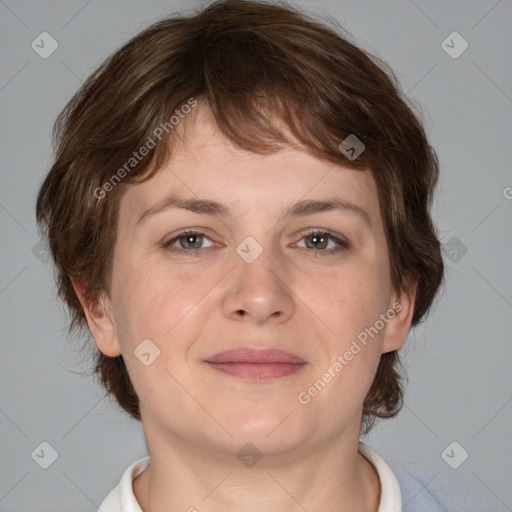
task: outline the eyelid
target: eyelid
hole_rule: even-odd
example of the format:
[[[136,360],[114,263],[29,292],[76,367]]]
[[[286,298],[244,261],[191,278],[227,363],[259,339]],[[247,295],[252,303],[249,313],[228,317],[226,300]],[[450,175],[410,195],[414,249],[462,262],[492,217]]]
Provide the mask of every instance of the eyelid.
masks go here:
[[[169,248],[173,242],[176,242],[180,238],[185,236],[189,234],[193,234],[200,235],[206,238],[212,242],[214,242],[211,236],[209,236],[203,228],[186,228],[174,234],[168,239],[161,244],[164,248],[165,247]],[[202,249],[181,249],[183,251],[190,252],[201,250]],[[181,250],[176,248],[176,250]]]
[[[338,250],[349,250],[352,246],[351,242],[344,236],[330,230],[326,228],[308,228],[300,232],[301,240],[305,237],[309,236],[313,234],[322,234],[326,235],[338,245],[338,249],[323,250],[318,252],[328,253],[332,253],[339,252]]]
[[[327,235],[338,246],[334,249],[329,249],[317,250],[309,248],[304,248],[310,252],[319,253],[323,255],[331,255],[348,250],[352,247],[351,242],[345,237],[326,228],[307,228],[299,232],[300,237],[299,242],[304,238],[313,234],[320,234]],[[171,252],[182,253],[188,253],[193,255],[199,251],[203,251],[209,248],[186,249],[175,247],[172,245],[177,242],[179,238],[183,237],[189,234],[199,235],[209,240],[216,245],[216,242],[207,234],[203,228],[186,228],[174,234],[166,241],[161,244],[163,248]]]
[[[346,239],[343,235],[326,228],[322,228],[318,227],[319,228],[307,228],[299,232],[300,235],[303,236],[319,233],[323,234],[327,234],[331,236],[333,238],[337,238],[348,243],[348,239]]]

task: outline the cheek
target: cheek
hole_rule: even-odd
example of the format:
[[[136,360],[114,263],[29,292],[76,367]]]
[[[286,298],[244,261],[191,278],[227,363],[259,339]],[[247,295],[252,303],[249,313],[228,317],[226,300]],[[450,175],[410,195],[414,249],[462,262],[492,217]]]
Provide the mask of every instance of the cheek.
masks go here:
[[[119,289],[118,300],[122,310],[123,319],[117,326],[124,358],[130,377],[137,392],[143,402],[149,405],[153,402],[158,405],[162,391],[175,388],[176,384],[166,370],[173,374],[185,361],[187,348],[191,341],[197,338],[200,324],[197,317],[201,309],[197,304],[204,292],[196,286],[185,286],[180,277],[173,273],[155,266],[136,273],[132,272]],[[145,365],[142,357],[149,352]]]
[[[317,394],[323,396],[318,401],[318,408],[323,403],[329,403],[330,416],[326,417],[326,423],[336,425],[337,418],[349,413],[358,414],[359,408],[371,385],[380,359],[384,329],[375,328],[382,314],[386,312],[388,297],[388,287],[377,266],[368,265],[363,268],[355,266],[346,272],[335,272],[323,281],[322,301],[318,303],[320,321],[318,335],[323,338],[327,351],[327,357],[320,361],[311,384],[314,388],[316,380],[328,383],[325,390]]]
[[[317,275],[313,282],[309,279],[302,284],[302,291],[300,295],[305,305],[314,313],[318,312],[318,316],[323,322],[325,327],[329,328],[324,332],[333,334],[346,341],[350,336],[355,336],[364,328],[374,324],[386,307],[389,293],[388,285],[377,265],[354,265],[349,268],[340,269],[324,275]]]
[[[185,359],[191,343],[200,337],[206,319],[211,316],[213,307],[220,302],[215,286],[220,278],[216,273],[206,274],[200,271],[189,269],[185,272],[177,270],[177,266],[159,263],[130,271],[119,293],[119,302],[123,311],[123,323],[126,329],[121,326],[120,335],[124,337],[122,345],[125,352],[132,350],[144,340],[149,338],[161,351],[162,359],[167,359],[174,365]],[[130,335],[125,335],[128,330]]]
[[[135,338],[150,338],[159,343],[169,336],[172,330],[178,327],[179,322],[186,316],[187,312],[198,300],[199,291],[192,286],[187,287],[182,285],[180,278],[173,277],[171,273],[148,272],[134,277],[129,287],[124,293],[125,310],[127,317],[127,321]]]

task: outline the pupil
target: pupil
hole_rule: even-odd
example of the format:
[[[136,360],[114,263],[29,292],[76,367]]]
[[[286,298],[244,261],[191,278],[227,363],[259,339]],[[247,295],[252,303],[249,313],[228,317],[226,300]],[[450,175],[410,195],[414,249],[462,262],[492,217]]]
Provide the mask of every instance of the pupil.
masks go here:
[[[312,242],[315,248],[319,247],[318,246],[317,244],[321,244],[324,240],[324,238],[317,235],[312,235],[311,238],[313,242]],[[198,236],[196,235],[188,235],[187,238],[187,244],[193,245],[192,246],[197,244],[197,240],[194,244],[193,240],[198,238]]]
[[[193,245],[191,246],[197,245],[197,241],[196,240],[195,244],[193,240],[198,238],[198,236],[196,235],[188,235],[186,239],[188,244]]]
[[[316,242],[318,242],[320,245],[323,242],[324,238],[317,235],[313,235],[312,237],[315,248],[317,248]]]

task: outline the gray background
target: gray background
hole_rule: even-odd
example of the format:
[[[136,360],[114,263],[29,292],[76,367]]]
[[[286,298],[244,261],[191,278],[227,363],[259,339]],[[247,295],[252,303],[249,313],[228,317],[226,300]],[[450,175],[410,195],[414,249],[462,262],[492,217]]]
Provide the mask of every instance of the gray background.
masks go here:
[[[478,511],[512,511],[512,428],[512,342],[512,278],[509,269],[512,251],[512,114],[512,4],[510,0],[452,1],[401,1],[311,0],[298,3],[313,12],[332,15],[352,34],[359,45],[385,59],[395,71],[405,91],[422,108],[426,129],[440,157],[442,177],[433,216],[441,231],[447,269],[447,286],[425,324],[411,332],[402,353],[410,377],[404,408],[396,419],[380,422],[365,440],[387,460],[398,460],[422,469],[428,488],[441,481],[482,503]],[[32,1],[0,0],[1,74],[0,80],[1,158],[0,220],[1,229],[0,308],[2,332],[0,427],[1,445],[0,511],[94,511],[130,463],[146,455],[141,425],[105,398],[97,383],[85,373],[87,364],[66,337],[68,317],[63,306],[56,300],[51,265],[37,249],[38,237],[34,217],[34,202],[39,185],[52,162],[51,129],[55,117],[85,78],[119,45],[157,19],[178,9],[202,5],[198,3],[170,1]],[[459,58],[449,57],[440,43],[455,30],[470,44]],[[30,46],[42,31],[48,31],[60,46],[44,60]],[[44,470],[30,456],[44,440],[58,452],[58,459]],[[460,460],[463,448],[470,456],[455,470],[440,455],[453,440],[460,444],[451,452],[452,460]]]

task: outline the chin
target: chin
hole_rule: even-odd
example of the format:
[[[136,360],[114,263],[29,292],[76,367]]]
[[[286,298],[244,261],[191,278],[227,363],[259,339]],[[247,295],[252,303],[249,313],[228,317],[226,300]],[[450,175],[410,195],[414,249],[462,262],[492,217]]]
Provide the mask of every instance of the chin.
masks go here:
[[[233,440],[236,446],[242,446],[249,442],[253,443],[257,447],[263,452],[268,454],[273,453],[281,453],[291,449],[305,440],[306,435],[303,428],[302,430],[296,422],[298,418],[293,418],[293,413],[288,416],[291,410],[285,413],[282,410],[271,413],[255,412],[251,415],[240,417],[238,423],[232,423],[226,427],[233,436]]]

